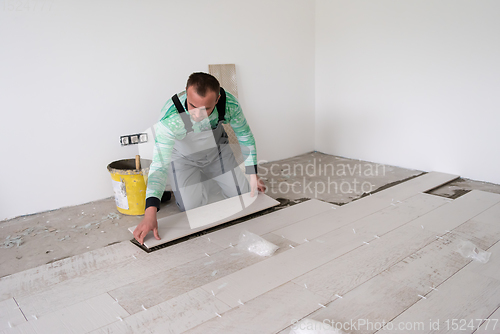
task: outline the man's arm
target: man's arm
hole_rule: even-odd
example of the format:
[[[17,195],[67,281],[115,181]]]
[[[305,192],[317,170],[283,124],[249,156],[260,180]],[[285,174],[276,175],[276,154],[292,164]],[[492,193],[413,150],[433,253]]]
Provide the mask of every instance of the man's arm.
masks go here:
[[[159,211],[160,201],[166,186],[171,159],[172,151],[175,141],[174,142],[172,131],[170,130],[160,121],[154,126],[155,134],[155,144],[153,152],[153,159],[149,170],[146,194],[146,209],[151,206],[155,206]]]
[[[243,155],[245,158],[245,164],[246,174],[257,174],[257,155],[254,137],[240,105],[236,98],[230,93],[226,92],[226,121],[228,121],[234,131],[240,145]]]
[[[257,190],[263,192],[267,189],[266,188],[262,180],[257,176],[257,156],[255,140],[238,101],[232,94],[226,92],[226,118],[233,129],[240,145],[243,155],[245,157],[245,166],[246,174],[250,174],[250,178],[251,196],[253,196]]]
[[[186,134],[182,121],[170,99],[162,110],[163,116],[161,120],[154,126],[155,144],[153,154],[153,160],[150,166],[146,194],[146,208],[144,218],[134,231],[134,236],[137,241],[142,244],[145,236],[152,230],[156,239],[160,239],[158,234],[157,211],[159,210],[161,198],[165,189],[167,181],[173,147],[175,143],[175,138]]]
[[[146,207],[155,206],[158,211],[161,198],[164,192],[168,177],[168,172],[170,167],[172,152],[175,143],[175,139],[182,139],[186,134],[186,130],[183,122],[172,100],[170,98],[162,109],[162,117],[154,126],[155,144],[153,154],[153,160],[150,168],[146,193]]]

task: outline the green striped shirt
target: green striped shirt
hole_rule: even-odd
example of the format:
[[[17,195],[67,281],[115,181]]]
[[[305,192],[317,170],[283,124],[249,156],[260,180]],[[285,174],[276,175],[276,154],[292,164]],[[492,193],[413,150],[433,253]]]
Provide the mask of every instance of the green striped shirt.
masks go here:
[[[149,170],[146,198],[153,197],[160,199],[163,194],[167,181],[168,170],[170,166],[172,151],[176,140],[181,140],[185,137],[187,132],[183,122],[172,100],[173,99],[169,99],[161,111],[161,119],[154,125],[155,135],[155,145],[153,155],[153,160]],[[226,91],[226,106],[224,124],[230,124],[236,135],[243,152],[248,155],[245,161],[245,166],[257,166],[257,161],[255,140],[238,101],[233,95]],[[216,107],[209,117],[199,122],[191,121],[193,125],[193,129],[194,133],[208,130],[217,126],[219,115]],[[184,90],[178,97],[183,107],[186,100],[186,94]]]

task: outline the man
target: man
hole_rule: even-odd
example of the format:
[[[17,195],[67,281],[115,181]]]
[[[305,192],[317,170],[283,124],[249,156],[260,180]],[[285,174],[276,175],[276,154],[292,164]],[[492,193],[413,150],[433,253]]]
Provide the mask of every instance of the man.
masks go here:
[[[214,180],[221,187],[223,195],[227,198],[251,191],[251,196],[257,195],[257,191],[265,192],[266,187],[257,174],[257,160],[254,138],[236,98],[221,88],[216,78],[209,74],[198,72],[190,75],[184,92],[175,95],[163,106],[161,119],[155,126],[155,147],[148,177],[146,197],[146,208],[144,218],[134,231],[134,237],[141,244],[149,231],[153,231],[154,237],[159,240],[157,217],[156,217],[168,178],[172,187],[178,206],[182,212],[208,203],[207,180]],[[246,174],[250,174],[250,184],[238,166],[228,142],[228,137],[221,123],[229,123],[235,132],[244,155]]]

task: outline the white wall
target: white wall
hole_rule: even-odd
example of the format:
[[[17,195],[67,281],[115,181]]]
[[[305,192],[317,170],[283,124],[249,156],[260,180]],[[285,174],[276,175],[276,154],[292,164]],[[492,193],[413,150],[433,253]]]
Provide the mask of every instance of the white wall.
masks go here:
[[[120,135],[144,131],[155,122],[164,103],[170,96],[184,87],[187,76],[193,71],[205,71],[210,63],[235,63],[237,67],[239,96],[257,141],[260,160],[278,160],[316,149],[323,152],[424,170],[437,170],[500,184],[500,156],[496,147],[500,140],[500,93],[500,20],[500,2],[493,0],[301,0],[213,1],[109,0],[103,1],[51,0],[23,1],[6,0],[0,9],[0,130],[5,142],[0,149],[1,158],[0,219],[78,204],[111,196],[112,192],[106,165],[111,161],[132,157],[139,151],[137,146],[121,147],[117,141]]]
[[[208,71],[208,64],[236,63],[240,100],[257,141],[258,159],[277,160],[314,150],[314,138],[310,136],[314,128],[314,3],[307,0],[206,1],[202,0],[173,1],[151,0],[61,0],[47,1],[42,9],[43,0],[18,2],[7,0],[0,11],[0,131],[5,141],[1,148],[0,220],[8,218],[82,203],[112,196],[111,179],[106,169],[107,164],[115,160],[134,157],[138,150],[137,146],[121,147],[118,142],[120,135],[142,132],[155,122],[166,100],[184,87],[189,74],[195,71]],[[301,117],[304,113],[312,115],[309,119]]]
[[[464,177],[496,183],[500,183],[500,156],[498,148],[500,141],[500,18],[500,1],[492,0],[316,0],[316,149],[322,152],[429,171],[434,170],[458,174]]]

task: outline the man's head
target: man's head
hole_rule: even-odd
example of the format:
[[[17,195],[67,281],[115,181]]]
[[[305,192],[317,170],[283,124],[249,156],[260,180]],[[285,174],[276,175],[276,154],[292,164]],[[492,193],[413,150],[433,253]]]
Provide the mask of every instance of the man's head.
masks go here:
[[[190,75],[187,82],[186,89],[188,110],[194,121],[198,122],[207,117],[212,113],[218,101],[220,93],[220,84],[216,78],[209,74],[201,72],[197,72]]]

